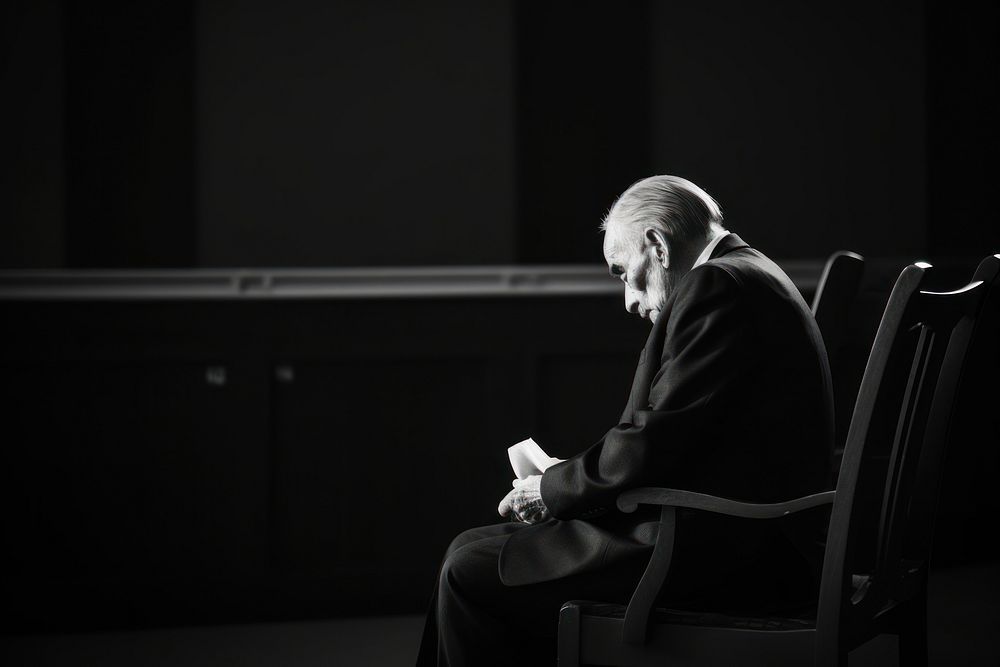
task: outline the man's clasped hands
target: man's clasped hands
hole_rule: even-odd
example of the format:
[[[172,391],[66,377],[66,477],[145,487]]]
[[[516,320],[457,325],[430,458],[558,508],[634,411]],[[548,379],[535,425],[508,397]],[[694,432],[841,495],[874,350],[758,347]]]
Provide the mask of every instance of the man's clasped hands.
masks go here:
[[[519,521],[531,524],[537,523],[549,518],[549,512],[542,499],[540,489],[541,475],[533,475],[522,479],[513,479],[513,488],[503,499],[497,508],[500,515],[505,517],[512,514]]]

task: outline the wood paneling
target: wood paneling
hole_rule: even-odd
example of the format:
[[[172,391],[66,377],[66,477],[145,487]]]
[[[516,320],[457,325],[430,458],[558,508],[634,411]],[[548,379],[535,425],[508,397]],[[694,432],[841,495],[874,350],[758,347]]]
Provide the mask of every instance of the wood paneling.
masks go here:
[[[439,559],[451,537],[466,528],[499,520],[495,508],[512,480],[505,448],[523,437],[559,433],[562,447],[584,448],[593,441],[592,428],[609,428],[620,413],[630,373],[648,327],[623,311],[617,294],[517,298],[156,300],[88,301],[0,301],[6,328],[0,347],[0,392],[5,414],[0,460],[0,496],[6,508],[5,549],[0,554],[0,610],[12,632],[61,627],[73,629],[421,611],[430,593]]]

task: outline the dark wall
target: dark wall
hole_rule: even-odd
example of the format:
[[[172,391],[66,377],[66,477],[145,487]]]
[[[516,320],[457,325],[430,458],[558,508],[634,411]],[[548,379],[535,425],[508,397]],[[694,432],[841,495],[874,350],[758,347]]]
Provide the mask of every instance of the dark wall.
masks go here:
[[[170,0],[149,0],[139,3],[126,0],[112,0],[95,4],[65,2],[63,12],[66,73],[66,262],[71,267],[194,266],[197,257],[195,200],[197,189],[195,169],[194,63],[193,3]]]
[[[928,241],[933,255],[950,256],[997,252],[1000,247],[1000,213],[996,204],[1000,172],[1000,127],[995,120],[1000,114],[1000,4],[960,0],[953,2],[927,0],[928,115],[931,128],[928,147],[929,163],[928,214],[930,220]]]
[[[441,554],[453,536],[468,527],[497,521],[496,508],[512,477],[505,447],[532,435],[552,454],[564,459],[596,441],[619,416],[648,326],[622,309],[620,294],[422,299],[175,299],[108,301],[1,301],[3,319],[20,325],[4,329],[0,349],[0,402],[4,407],[4,446],[0,448],[0,488],[5,540],[0,556],[0,633],[376,614],[417,613],[425,608]]]
[[[878,2],[804,3],[791,1],[748,3],[716,0],[707,2],[652,3],[652,63],[653,171],[680,174],[702,184],[720,201],[730,226],[750,242],[775,257],[820,257],[842,247],[868,255],[916,256],[926,251],[926,155],[924,19],[920,2]]]
[[[616,197],[634,180],[650,175],[650,12],[647,2],[534,2],[527,0],[515,2],[517,82],[517,259],[528,262],[598,262],[602,260],[598,224]]]
[[[617,193],[641,175],[668,172],[690,177],[720,198],[732,227],[774,257],[819,258],[843,246],[871,255],[981,255],[1000,244],[1000,227],[992,210],[998,136],[993,124],[1000,89],[996,8],[963,2],[750,5],[729,0],[701,3],[449,3],[418,7],[406,3],[236,2],[9,3],[5,6],[2,82],[14,102],[3,106],[3,266],[357,265],[600,261],[596,226]]]
[[[514,174],[512,22],[509,3],[323,2],[319,0],[290,0],[283,2],[198,2],[198,83],[199,265],[215,266],[451,264],[506,263],[513,262]]]
[[[61,3],[56,0],[11,0],[0,5],[0,157],[0,268],[55,267],[64,266],[65,199],[64,194],[64,132],[65,110],[64,69]]]

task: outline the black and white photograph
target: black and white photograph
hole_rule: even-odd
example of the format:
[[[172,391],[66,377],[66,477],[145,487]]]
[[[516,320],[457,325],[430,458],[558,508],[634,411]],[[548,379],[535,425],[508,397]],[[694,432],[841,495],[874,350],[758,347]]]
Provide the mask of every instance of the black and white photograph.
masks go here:
[[[1000,667],[1000,4],[995,0],[425,0],[7,0],[0,5],[0,665],[14,667]]]

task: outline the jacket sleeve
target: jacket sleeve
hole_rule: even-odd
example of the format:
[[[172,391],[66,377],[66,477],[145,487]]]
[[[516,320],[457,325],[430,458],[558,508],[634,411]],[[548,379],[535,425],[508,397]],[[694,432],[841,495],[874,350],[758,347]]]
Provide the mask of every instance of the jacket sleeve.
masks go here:
[[[749,339],[753,334],[752,316],[736,277],[718,265],[706,264],[693,269],[678,285],[678,292],[668,317],[659,369],[651,381],[648,405],[636,408],[632,423],[622,423],[612,428],[596,443],[578,455],[548,469],[541,479],[541,496],[552,515],[558,519],[587,518],[614,507],[617,495],[634,487],[683,485],[686,456],[693,450],[716,446],[704,434],[706,425],[726,416],[714,413],[712,397],[737,381],[747,361]]]

